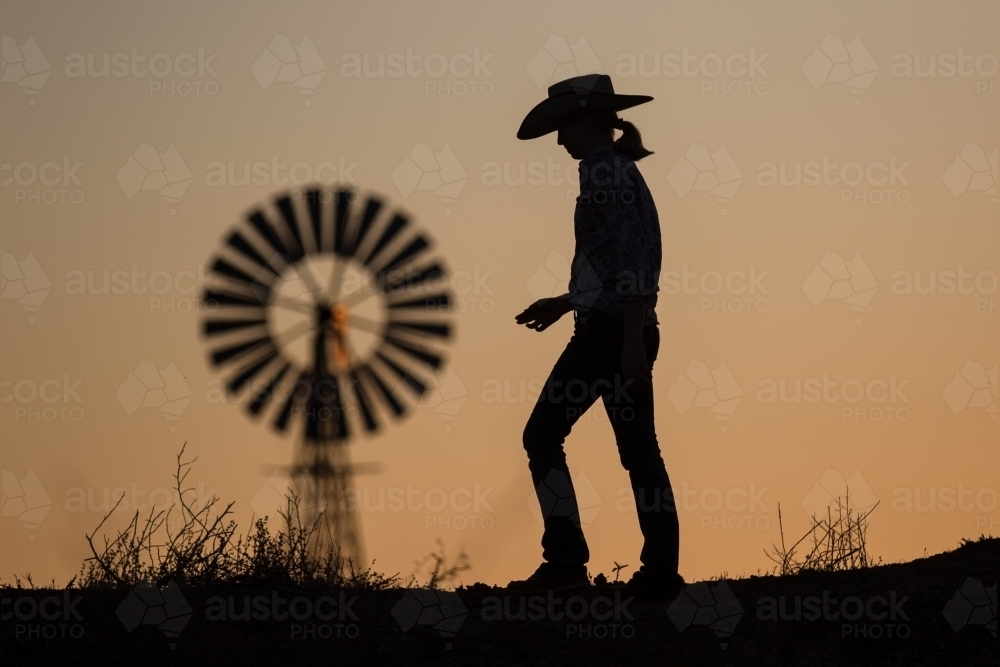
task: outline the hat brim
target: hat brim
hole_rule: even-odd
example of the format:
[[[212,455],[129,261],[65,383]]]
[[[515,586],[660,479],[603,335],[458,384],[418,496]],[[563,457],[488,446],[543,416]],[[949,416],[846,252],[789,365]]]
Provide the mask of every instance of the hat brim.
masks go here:
[[[556,121],[565,117],[593,110],[608,110],[619,111],[640,105],[652,100],[652,96],[591,93],[587,95],[567,94],[545,99],[531,110],[524,119],[517,133],[518,139],[527,140],[543,136],[556,130]]]

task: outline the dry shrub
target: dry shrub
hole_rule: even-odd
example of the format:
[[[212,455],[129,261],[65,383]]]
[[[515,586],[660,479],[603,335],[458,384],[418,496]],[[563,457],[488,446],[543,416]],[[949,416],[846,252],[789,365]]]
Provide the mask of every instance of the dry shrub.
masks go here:
[[[256,520],[251,531],[244,535],[237,534],[237,525],[231,517],[234,502],[223,507],[215,496],[200,504],[194,501],[195,489],[184,485],[195,459],[183,460],[186,443],[178,454],[174,481],[177,500],[166,510],[151,509],[143,518],[137,510],[127,526],[112,539],[104,537],[102,545],[95,544],[94,538],[123,500],[124,494],[87,538],[92,554],[85,562],[75,584],[81,587],[132,586],[140,582],[149,582],[161,586],[171,580],[191,586],[212,586],[230,584],[267,585],[319,585],[381,591],[397,584],[397,577],[381,575],[372,569],[358,569],[350,559],[343,559],[331,539],[324,539],[322,515],[310,523],[302,522],[299,497],[293,494],[286,497],[286,507],[279,512],[285,529],[272,531],[266,518]]]
[[[449,566],[447,559],[445,546],[441,539],[437,539],[438,551],[432,552],[416,563],[413,571],[409,576],[406,583],[407,587],[421,587],[431,589],[439,589],[456,581],[461,573],[472,568],[469,557],[462,548]],[[433,563],[428,570],[427,578],[425,583],[421,583],[421,573],[429,563]]]
[[[774,572],[780,575],[792,575],[807,571],[830,572],[865,568],[876,565],[869,556],[867,549],[867,532],[869,525],[868,519],[879,503],[866,511],[855,510],[849,505],[849,494],[842,499],[838,497],[835,503],[836,509],[828,506],[826,518],[811,517],[812,527],[790,547],[786,548],[780,504],[778,508],[779,527],[781,534],[781,545],[772,545],[772,552],[765,550],[765,554],[775,563]]]

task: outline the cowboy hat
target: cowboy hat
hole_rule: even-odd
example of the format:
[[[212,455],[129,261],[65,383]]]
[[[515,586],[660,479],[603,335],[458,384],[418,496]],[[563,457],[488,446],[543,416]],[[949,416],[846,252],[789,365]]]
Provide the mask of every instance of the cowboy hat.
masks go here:
[[[614,92],[610,76],[603,74],[588,74],[557,82],[548,88],[548,98],[537,105],[526,115],[516,135],[521,141],[536,138],[557,130],[555,121],[564,117],[593,110],[608,110],[619,111],[651,101],[653,97],[642,95],[621,95]]]

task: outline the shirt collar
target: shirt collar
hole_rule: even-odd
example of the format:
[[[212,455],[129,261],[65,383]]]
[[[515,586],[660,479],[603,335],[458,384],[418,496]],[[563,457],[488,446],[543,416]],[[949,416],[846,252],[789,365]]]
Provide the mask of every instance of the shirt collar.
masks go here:
[[[588,166],[598,162],[604,162],[612,160],[614,155],[614,148],[612,144],[599,147],[590,154],[581,160],[581,166]]]

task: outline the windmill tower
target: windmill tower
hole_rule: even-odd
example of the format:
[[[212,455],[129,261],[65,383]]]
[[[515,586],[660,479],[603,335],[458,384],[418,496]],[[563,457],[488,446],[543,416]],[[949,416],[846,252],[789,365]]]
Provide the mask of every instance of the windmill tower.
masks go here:
[[[259,418],[274,403],[273,428],[282,433],[299,430],[299,441],[290,470],[305,503],[306,520],[320,522],[319,539],[311,546],[321,554],[331,547],[339,550],[343,562],[365,563],[359,522],[349,498],[356,468],[350,461],[348,445],[359,432],[371,434],[380,430],[387,417],[398,421],[428,389],[420,374],[443,366],[442,346],[452,335],[446,268],[432,251],[431,240],[400,210],[387,211],[382,199],[372,195],[362,201],[353,190],[316,187],[279,194],[270,205],[254,208],[228,235],[210,265],[212,272],[203,296],[205,337],[209,340],[211,363],[228,371],[227,391],[245,404],[250,415]]]

